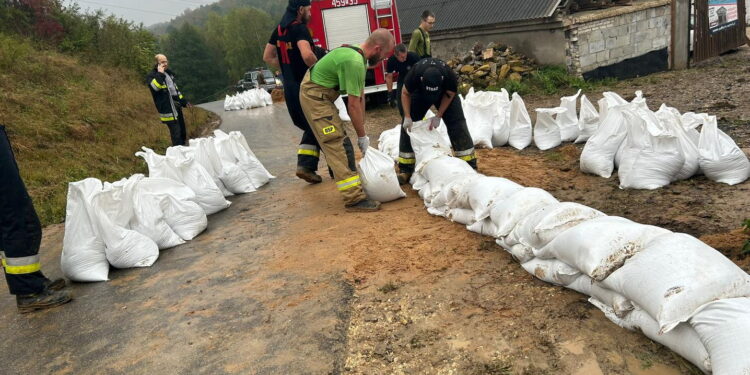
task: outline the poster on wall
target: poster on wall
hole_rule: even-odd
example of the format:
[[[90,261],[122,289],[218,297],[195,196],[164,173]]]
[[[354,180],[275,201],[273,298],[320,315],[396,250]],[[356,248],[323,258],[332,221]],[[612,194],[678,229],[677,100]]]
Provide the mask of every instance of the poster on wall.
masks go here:
[[[711,33],[716,33],[738,25],[738,9],[737,0],[709,0],[708,11],[709,29]]]

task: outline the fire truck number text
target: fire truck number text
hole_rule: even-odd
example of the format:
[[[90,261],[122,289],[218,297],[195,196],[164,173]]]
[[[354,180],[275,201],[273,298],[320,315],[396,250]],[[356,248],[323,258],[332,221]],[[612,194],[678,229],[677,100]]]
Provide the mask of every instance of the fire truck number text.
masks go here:
[[[332,6],[335,7],[341,7],[346,6],[357,5],[359,0],[332,0]]]

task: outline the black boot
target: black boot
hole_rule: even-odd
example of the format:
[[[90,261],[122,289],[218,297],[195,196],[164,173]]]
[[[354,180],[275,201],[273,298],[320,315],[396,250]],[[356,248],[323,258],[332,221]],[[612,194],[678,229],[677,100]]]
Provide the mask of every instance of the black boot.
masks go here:
[[[20,295],[16,296],[17,300],[17,306],[20,313],[27,313],[42,309],[46,309],[62,305],[72,300],[72,296],[70,292],[66,290],[51,290],[46,288],[41,292],[36,294],[26,295]]]
[[[322,177],[316,174],[315,172],[304,167],[297,167],[296,174],[298,178],[302,179],[311,184],[316,184],[322,182]]]
[[[346,205],[346,210],[354,212],[367,212],[376,211],[380,209],[381,203],[377,201],[369,199],[365,199],[354,204]]]

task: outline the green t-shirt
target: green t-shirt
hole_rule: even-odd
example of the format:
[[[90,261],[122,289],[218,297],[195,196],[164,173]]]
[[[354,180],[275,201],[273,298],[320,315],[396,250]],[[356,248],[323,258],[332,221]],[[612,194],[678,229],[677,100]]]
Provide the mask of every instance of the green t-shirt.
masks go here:
[[[328,88],[337,88],[342,93],[354,96],[362,96],[365,84],[365,79],[366,67],[364,57],[357,51],[348,47],[341,47],[333,50],[327,54],[315,64],[312,70],[311,81],[321,86]]]
[[[410,41],[408,50],[416,53],[421,57],[419,58],[431,57],[431,43],[429,33],[425,31],[418,28],[413,31]]]

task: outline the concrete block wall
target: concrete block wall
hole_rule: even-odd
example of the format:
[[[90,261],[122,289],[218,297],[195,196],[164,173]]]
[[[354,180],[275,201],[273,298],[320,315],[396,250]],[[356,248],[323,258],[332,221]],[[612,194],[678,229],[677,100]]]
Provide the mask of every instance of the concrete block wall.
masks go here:
[[[618,12],[607,18],[605,12],[601,18],[591,20],[587,22],[573,23],[566,31],[566,37],[568,41],[568,48],[566,54],[566,62],[571,73],[581,75],[597,68],[615,64],[627,59],[644,55],[652,51],[660,50],[669,47],[671,28],[671,9],[669,5],[661,5],[650,8],[641,9],[628,13]]]

